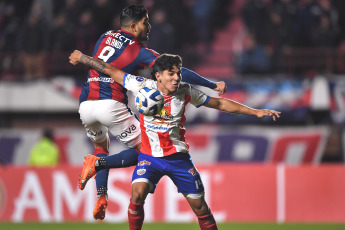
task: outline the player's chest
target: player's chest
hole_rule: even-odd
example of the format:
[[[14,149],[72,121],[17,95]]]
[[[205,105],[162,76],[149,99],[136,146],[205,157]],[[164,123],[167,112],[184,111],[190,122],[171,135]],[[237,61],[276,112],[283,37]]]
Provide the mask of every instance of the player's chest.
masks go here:
[[[173,120],[180,119],[183,114],[185,110],[185,106],[187,105],[188,101],[187,99],[186,101],[186,97],[183,93],[182,95],[173,96],[169,95],[168,96],[164,96],[164,106],[159,115],[160,118],[166,120]]]

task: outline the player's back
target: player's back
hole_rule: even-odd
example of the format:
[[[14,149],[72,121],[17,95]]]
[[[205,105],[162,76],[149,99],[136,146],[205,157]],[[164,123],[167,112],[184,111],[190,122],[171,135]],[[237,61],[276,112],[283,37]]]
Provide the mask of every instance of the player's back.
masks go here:
[[[158,54],[154,51],[147,48],[131,33],[121,30],[116,31],[114,30],[110,30],[102,35],[96,43],[93,55],[94,59],[99,59],[112,65],[128,73],[131,73],[146,66],[152,66]],[[127,99],[126,90],[119,84],[113,81],[110,77],[99,72],[93,69],[89,69],[87,80],[85,83],[80,96],[80,103],[87,100],[97,100],[112,99],[127,104]]]

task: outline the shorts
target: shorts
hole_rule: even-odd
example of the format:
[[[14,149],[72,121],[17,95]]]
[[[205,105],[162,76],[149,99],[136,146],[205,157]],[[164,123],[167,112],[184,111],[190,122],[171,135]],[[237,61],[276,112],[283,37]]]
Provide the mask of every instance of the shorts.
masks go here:
[[[138,159],[138,163],[133,173],[132,180],[132,184],[138,182],[145,182],[149,184],[151,189],[150,193],[154,193],[156,186],[161,178],[166,175],[171,179],[176,186],[179,193],[199,194],[204,192],[204,187],[200,175],[198,171],[194,165],[190,156],[188,153],[177,153],[164,157],[154,157],[144,154],[140,153]]]
[[[134,148],[136,146],[141,143],[140,128],[140,123],[135,114],[131,112],[130,108],[123,103],[113,100],[107,100],[85,101],[80,104],[79,109],[80,118],[85,129],[88,137],[95,143],[100,143],[107,139],[108,135],[108,131],[120,141],[126,145],[130,148]]]

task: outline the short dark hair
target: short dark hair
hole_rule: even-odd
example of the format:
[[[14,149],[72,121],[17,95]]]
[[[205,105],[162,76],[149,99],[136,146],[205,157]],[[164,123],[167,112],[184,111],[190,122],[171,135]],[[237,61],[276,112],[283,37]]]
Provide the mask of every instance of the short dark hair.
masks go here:
[[[129,5],[123,9],[120,15],[120,26],[122,27],[126,27],[130,26],[131,21],[132,22],[136,23],[140,21],[143,17],[145,17],[148,13],[147,9],[142,5]]]
[[[157,72],[161,73],[165,70],[167,70],[171,71],[175,65],[177,68],[181,68],[182,66],[182,59],[179,55],[167,54],[162,54],[156,59],[152,69],[152,74],[151,72],[152,78],[152,79],[157,80],[155,76],[156,71]]]

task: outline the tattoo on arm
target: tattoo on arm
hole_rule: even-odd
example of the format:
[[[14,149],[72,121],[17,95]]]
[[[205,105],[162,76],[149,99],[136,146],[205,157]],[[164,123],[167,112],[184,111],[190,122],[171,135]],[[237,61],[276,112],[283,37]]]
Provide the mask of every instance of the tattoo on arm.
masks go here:
[[[106,66],[105,65],[102,61],[92,58],[89,56],[83,54],[80,59],[80,62],[84,64],[89,66],[91,68],[96,70],[101,73],[106,74],[105,71]]]

